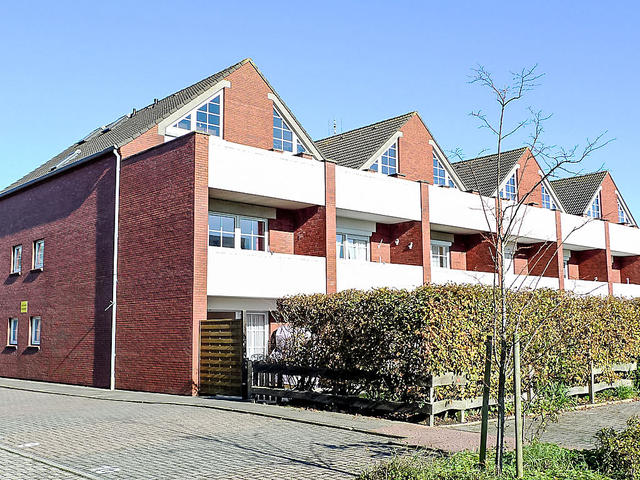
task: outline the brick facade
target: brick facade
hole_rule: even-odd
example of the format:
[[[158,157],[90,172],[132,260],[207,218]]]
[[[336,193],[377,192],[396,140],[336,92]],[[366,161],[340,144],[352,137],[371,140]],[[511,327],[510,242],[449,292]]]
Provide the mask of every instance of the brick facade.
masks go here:
[[[542,207],[542,198],[541,185],[537,185],[541,178],[541,169],[537,161],[529,148],[527,148],[518,161],[519,167],[517,171],[517,182],[519,197],[521,199],[529,193],[525,203],[534,203],[538,206]]]
[[[113,243],[115,188],[115,156],[106,156],[0,199],[0,267],[3,283],[0,287],[0,334],[6,344],[9,317],[19,318],[18,348],[3,348],[0,357],[0,376],[104,387],[108,387],[110,374],[110,347]],[[30,316],[42,316],[40,349],[28,348]],[[45,244],[43,271],[32,271],[33,242],[44,238]],[[11,248],[19,244],[23,246],[21,275],[10,275]],[[28,313],[20,313],[20,301],[28,301]]]
[[[597,250],[592,250],[578,251],[572,252],[572,260],[575,256],[575,260],[578,265],[578,279],[583,280],[597,281],[604,282],[608,281],[607,255],[605,250]]]
[[[433,139],[430,133],[417,114],[410,118],[400,130],[404,135],[398,139],[398,150],[399,158],[398,171],[409,180],[433,182],[433,172],[432,147],[429,142]]]
[[[538,243],[527,246],[528,274],[534,276],[541,276],[555,278],[559,277],[559,259],[557,246],[557,242],[547,242],[545,243]]]
[[[479,234],[472,234],[465,237],[467,249],[466,256],[467,270],[471,271],[494,272],[495,270],[494,260],[495,254],[495,248],[486,236]]]

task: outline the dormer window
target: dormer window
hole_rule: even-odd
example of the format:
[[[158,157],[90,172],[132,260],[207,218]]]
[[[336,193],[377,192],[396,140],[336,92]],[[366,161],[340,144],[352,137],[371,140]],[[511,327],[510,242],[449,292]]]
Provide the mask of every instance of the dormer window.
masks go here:
[[[598,193],[593,200],[589,208],[586,213],[587,216],[593,218],[601,218],[601,210],[600,193]]]
[[[447,186],[452,188],[456,188],[455,183],[451,179],[448,173],[434,151],[433,154],[433,176],[435,185]]]
[[[195,110],[189,113],[173,125],[174,128],[189,131],[195,131],[218,137],[221,137],[222,113],[222,94],[220,92]]]
[[[500,198],[507,200],[517,200],[517,184],[516,173],[513,174],[506,183],[500,192]]]
[[[546,208],[552,210],[557,210],[557,206],[551,196],[544,184],[541,187],[542,204],[543,208]]]
[[[624,224],[624,223],[628,223],[628,221],[626,213],[619,200],[618,201],[617,203],[618,207],[618,211],[619,223]]]
[[[397,167],[398,163],[397,158],[397,147],[396,143],[392,144],[387,151],[371,165],[370,170],[387,175],[397,174]]]

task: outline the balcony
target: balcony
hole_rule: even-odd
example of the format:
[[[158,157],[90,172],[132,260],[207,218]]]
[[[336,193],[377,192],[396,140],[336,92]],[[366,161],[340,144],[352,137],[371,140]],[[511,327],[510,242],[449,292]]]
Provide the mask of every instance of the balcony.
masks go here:
[[[604,222],[590,218],[561,213],[562,237],[566,248],[587,249],[606,249],[605,243]]]
[[[519,208],[511,225],[511,229],[512,235],[520,241],[539,242],[557,242],[555,212],[549,209],[532,206],[523,205]],[[505,225],[507,225],[511,217],[510,212],[514,209],[508,204],[505,205]]]
[[[431,269],[431,281],[435,284],[445,284],[449,283],[479,285],[487,285],[492,286],[494,283],[494,274],[489,272],[471,271],[433,267]]]
[[[634,227],[611,223],[609,225],[610,242],[611,250],[614,255],[640,255],[640,229]]]
[[[326,293],[326,263],[324,257],[318,257],[260,252],[212,247],[208,247],[208,257],[207,292],[208,296],[220,296],[266,298],[277,298],[288,295],[301,294]]]
[[[421,219],[421,208],[420,187],[419,183],[366,171],[362,171],[339,166],[336,166],[336,205],[339,216],[356,218],[384,223],[393,223],[403,221]]]
[[[579,280],[573,280],[565,279],[565,290],[580,295],[595,295],[604,296],[608,295],[608,283],[606,282]]]
[[[373,288],[384,287],[403,289],[413,289],[423,284],[423,268],[419,266],[395,264],[338,259],[337,266],[337,287],[338,291],[350,289],[360,289],[365,290]]]
[[[640,285],[633,284],[613,283],[613,294],[616,296],[632,298],[640,297]]]
[[[315,160],[302,158],[283,153],[270,151],[224,141],[210,135],[209,148],[209,188],[213,190],[216,198],[275,207],[292,208],[325,204],[324,171],[324,164]]]
[[[456,189],[433,186],[429,185],[429,209],[430,221],[434,229],[459,233],[467,233],[495,231],[495,203],[494,199],[460,191]]]

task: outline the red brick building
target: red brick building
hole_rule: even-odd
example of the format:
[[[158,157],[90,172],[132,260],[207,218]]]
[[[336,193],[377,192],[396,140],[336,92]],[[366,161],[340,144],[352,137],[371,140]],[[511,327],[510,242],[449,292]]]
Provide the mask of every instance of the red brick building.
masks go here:
[[[0,354],[0,376],[181,394],[208,393],[238,393],[241,359],[265,355],[269,336],[277,326],[272,315],[277,297],[299,293],[331,293],[351,288],[412,288],[427,282],[493,283],[492,225],[483,214],[483,205],[495,205],[495,198],[527,200],[517,240],[507,246],[510,275],[528,285],[590,293],[640,296],[640,231],[608,172],[548,182],[531,152],[524,148],[466,161],[451,164],[419,115],[413,112],[314,142],[251,60],[245,60],[187,88],[99,128],[0,193],[0,268],[5,268],[0,289],[0,331],[6,332],[6,346]]]

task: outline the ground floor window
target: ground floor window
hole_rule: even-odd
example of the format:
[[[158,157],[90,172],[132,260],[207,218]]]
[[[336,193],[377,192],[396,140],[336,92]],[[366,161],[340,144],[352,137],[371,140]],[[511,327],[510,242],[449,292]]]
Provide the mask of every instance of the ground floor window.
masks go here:
[[[18,343],[18,318],[11,318],[8,322],[8,345],[12,346],[16,346]]]
[[[431,241],[431,263],[432,267],[443,268],[450,268],[450,242],[435,241]]]
[[[352,260],[369,261],[369,237],[342,233],[337,233],[336,238],[336,248],[337,258]]]
[[[41,317],[35,316],[30,318],[30,346],[40,346],[41,340]]]

